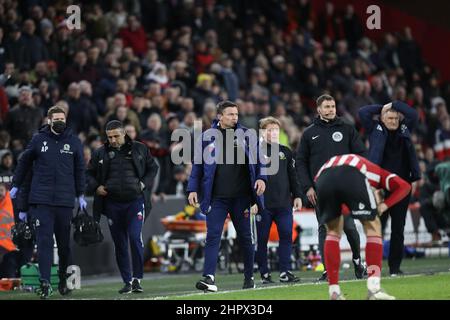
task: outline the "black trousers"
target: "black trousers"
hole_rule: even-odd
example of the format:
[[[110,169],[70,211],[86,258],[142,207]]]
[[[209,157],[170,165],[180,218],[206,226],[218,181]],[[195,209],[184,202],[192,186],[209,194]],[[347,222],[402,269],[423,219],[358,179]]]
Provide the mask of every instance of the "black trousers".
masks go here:
[[[344,232],[351,247],[353,259],[357,259],[360,258],[360,239],[358,231],[357,231],[355,223],[353,219],[349,214],[344,217]],[[322,257],[322,261],[325,267],[324,258],[324,245],[327,233],[327,229],[325,224],[319,224],[318,232],[319,238],[319,250]],[[316,208],[316,215],[319,222],[319,214]]]
[[[397,273],[400,268],[404,253],[404,229],[408,207],[410,200],[411,193],[405,197],[405,198],[395,205],[386,211],[381,217],[383,236],[388,218],[389,215],[391,218],[391,233],[389,254],[388,261],[389,268],[391,273]]]
[[[420,207],[420,213],[424,220],[425,225],[429,233],[433,233],[439,230],[440,229],[445,229],[449,227],[450,227],[447,222],[445,218],[443,213],[438,211],[436,208],[434,208],[432,204],[425,204]]]

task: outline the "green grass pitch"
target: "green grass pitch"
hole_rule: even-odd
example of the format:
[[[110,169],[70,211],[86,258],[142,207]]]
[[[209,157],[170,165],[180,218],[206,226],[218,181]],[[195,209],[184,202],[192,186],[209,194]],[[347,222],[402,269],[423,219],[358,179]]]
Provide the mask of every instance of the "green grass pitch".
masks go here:
[[[275,299],[290,300],[328,300],[328,291],[326,283],[316,284],[312,282],[321,274],[310,271],[304,272],[295,272],[302,280],[300,284],[284,285],[278,283],[264,286],[260,284],[258,274],[255,274],[257,288],[253,290],[242,290],[243,274],[216,274],[216,283],[219,289],[218,293],[202,293],[195,289],[195,282],[200,278],[200,274],[172,274],[168,275],[156,274],[147,274],[143,282],[144,293],[123,296],[117,293],[122,284],[118,282],[103,282],[93,285],[82,285],[81,290],[74,291],[70,296],[62,298],[56,290],[50,299],[155,299],[200,300],[219,300],[223,299],[236,300],[271,300]],[[392,278],[387,277],[385,264],[383,273],[382,286],[386,291],[399,299],[414,300],[418,299],[431,300],[450,300],[450,258],[431,258],[414,260],[404,260],[402,267],[407,276]],[[349,269],[341,269],[341,288],[346,298],[352,300],[366,299],[366,280],[354,280],[353,267]],[[0,292],[0,300],[38,300],[36,294],[17,291],[11,292]],[[278,273],[272,274],[274,280],[278,280]]]

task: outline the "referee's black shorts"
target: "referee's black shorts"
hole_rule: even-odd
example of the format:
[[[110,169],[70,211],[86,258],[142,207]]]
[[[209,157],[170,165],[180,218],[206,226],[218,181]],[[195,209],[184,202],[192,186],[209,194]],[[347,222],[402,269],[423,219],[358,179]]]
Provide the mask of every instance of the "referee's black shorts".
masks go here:
[[[374,220],[377,215],[377,208],[375,196],[366,177],[355,167],[347,166],[338,166],[325,169],[319,177],[316,183],[317,203],[317,207],[319,214],[319,223],[324,224],[340,216],[342,205],[345,204],[350,209],[350,213],[353,218],[361,220]]]

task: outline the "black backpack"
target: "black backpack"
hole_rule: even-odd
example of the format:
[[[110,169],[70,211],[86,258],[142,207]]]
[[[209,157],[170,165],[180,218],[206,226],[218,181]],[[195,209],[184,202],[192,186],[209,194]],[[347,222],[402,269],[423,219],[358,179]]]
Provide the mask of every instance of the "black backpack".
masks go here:
[[[91,216],[90,216],[86,210],[81,210],[79,207],[76,216],[72,219],[72,223],[74,228],[73,238],[76,243],[81,246],[86,246],[102,242],[104,238],[99,223]]]

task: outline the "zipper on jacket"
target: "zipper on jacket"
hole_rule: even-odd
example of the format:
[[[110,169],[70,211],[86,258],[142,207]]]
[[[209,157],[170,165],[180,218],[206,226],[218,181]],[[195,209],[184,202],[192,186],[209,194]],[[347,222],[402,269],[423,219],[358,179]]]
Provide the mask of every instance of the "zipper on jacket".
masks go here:
[[[52,203],[55,203],[55,192],[56,180],[56,176],[57,168],[55,168],[53,176],[54,180],[53,184],[53,188]],[[57,150],[57,146],[58,142],[59,141],[55,140],[56,144],[55,150]],[[58,166],[57,163],[56,166]]]

